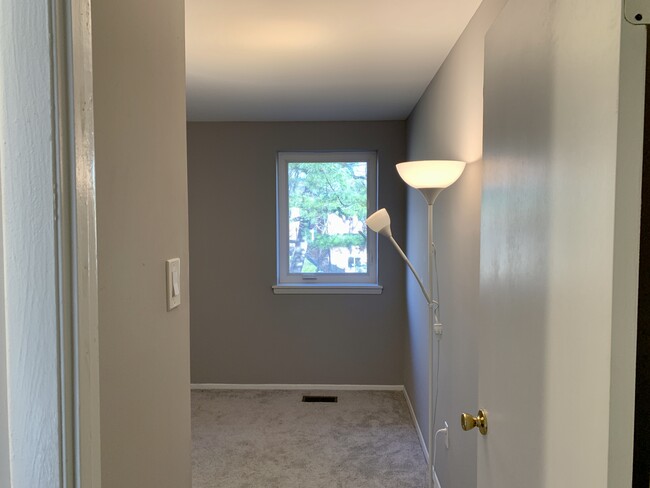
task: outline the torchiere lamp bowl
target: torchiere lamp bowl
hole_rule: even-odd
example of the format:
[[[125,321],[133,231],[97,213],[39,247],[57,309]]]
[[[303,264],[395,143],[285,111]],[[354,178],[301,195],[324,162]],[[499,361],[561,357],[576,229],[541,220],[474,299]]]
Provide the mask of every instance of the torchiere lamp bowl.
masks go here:
[[[461,175],[466,165],[466,162],[451,160],[423,160],[419,161],[413,161],[397,164],[396,168],[401,178],[410,186],[420,191],[429,205],[432,205],[436,198],[442,190],[454,183]]]

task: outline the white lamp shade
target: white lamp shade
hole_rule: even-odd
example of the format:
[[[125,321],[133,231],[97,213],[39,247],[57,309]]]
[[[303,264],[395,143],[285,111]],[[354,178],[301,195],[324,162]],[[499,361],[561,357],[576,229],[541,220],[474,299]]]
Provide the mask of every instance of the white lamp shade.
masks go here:
[[[417,189],[442,189],[446,188],[455,182],[461,175],[465,167],[466,163],[461,161],[441,160],[424,160],[422,161],[414,161],[397,164],[396,168],[401,178],[410,186]]]
[[[390,217],[388,213],[384,207],[374,213],[366,219],[366,224],[371,230],[387,237],[391,237],[392,235],[390,227]]]

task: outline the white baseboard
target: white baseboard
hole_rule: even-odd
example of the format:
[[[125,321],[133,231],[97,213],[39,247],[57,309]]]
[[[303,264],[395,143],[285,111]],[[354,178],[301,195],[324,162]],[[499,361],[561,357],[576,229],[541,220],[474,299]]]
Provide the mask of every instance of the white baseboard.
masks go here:
[[[414,409],[406,388],[403,388],[403,393],[408,407],[410,412],[411,416],[423,453],[426,462],[428,463],[429,455],[425,441],[417,419],[415,414]]]
[[[403,393],[412,418],[413,423],[417,434],[426,463],[428,464],[429,459],[429,455],[424,438],[414,411],[413,406],[407,391],[406,388],[403,388]],[[441,488],[440,482],[435,471],[435,467],[432,467],[433,483],[433,488]]]
[[[226,384],[200,383],[198,384],[191,384],[191,390],[300,390],[323,391],[404,391],[403,385],[361,385],[309,384]]]
[[[435,471],[434,469],[433,472],[433,482],[434,488],[442,488],[439,480]]]

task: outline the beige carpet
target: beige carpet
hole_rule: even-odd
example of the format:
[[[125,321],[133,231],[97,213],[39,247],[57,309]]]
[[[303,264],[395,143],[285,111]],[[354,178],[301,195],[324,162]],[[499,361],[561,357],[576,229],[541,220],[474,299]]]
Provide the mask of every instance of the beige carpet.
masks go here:
[[[421,488],[426,486],[426,463],[402,392],[362,392],[242,391],[194,390],[192,394],[193,488]],[[330,395],[338,395],[338,403],[302,403],[302,394]]]

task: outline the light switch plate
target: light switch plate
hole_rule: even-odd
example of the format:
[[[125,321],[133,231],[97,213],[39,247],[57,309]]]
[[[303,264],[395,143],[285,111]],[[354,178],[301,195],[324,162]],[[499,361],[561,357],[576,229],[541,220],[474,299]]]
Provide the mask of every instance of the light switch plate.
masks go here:
[[[180,280],[181,276],[180,263],[180,258],[175,258],[166,261],[166,279],[167,301],[167,310],[170,311],[180,305],[181,301],[181,285]]]

